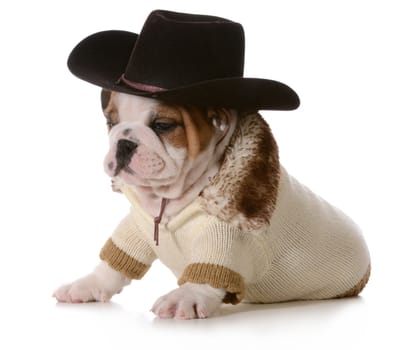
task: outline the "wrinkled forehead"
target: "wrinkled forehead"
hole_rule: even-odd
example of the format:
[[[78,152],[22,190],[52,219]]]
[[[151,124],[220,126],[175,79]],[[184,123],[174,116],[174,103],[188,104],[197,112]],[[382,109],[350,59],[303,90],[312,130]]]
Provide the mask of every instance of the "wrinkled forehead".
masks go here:
[[[128,94],[120,93],[116,93],[114,97],[114,103],[117,107],[119,118],[119,122],[141,122],[146,123],[151,119],[153,114],[157,111],[161,103],[157,100]]]

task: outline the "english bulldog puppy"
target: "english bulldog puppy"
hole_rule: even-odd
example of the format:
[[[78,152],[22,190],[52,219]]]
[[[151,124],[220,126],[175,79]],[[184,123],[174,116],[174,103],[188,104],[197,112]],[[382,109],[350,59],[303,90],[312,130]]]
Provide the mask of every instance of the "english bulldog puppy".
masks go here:
[[[153,217],[159,213],[163,198],[169,199],[161,222],[168,222],[177,213],[195,199],[219,169],[225,149],[236,125],[236,112],[225,109],[213,109],[163,104],[157,100],[103,90],[101,96],[103,109],[109,132],[109,150],[104,162],[105,170],[112,180],[113,191],[121,191],[125,184],[132,186],[136,196],[145,212]],[[165,297],[160,298],[151,310],[160,317],[192,318],[197,317],[204,318],[212,314],[220,305],[225,294],[225,288],[213,288],[207,284],[187,283]],[[60,287],[54,294],[58,301],[75,303],[93,301],[109,301],[112,295],[121,291],[124,286],[130,284],[131,280],[112,268],[103,260],[96,268],[94,272],[70,284]],[[180,300],[184,302],[177,308],[173,308]]]
[[[122,192],[132,204],[132,209],[116,229],[100,253],[101,261],[92,273],[56,290],[53,296],[60,302],[74,303],[96,301],[106,302],[134,279],[141,279],[155,259],[160,259],[178,278],[179,287],[158,299],[152,307],[152,312],[161,318],[193,319],[211,317],[223,302],[236,304],[242,301],[262,303],[355,296],[363,289],[368,280],[370,268],[369,253],[358,227],[346,216],[291,177],[279,163],[278,149],[268,125],[257,112],[170,104],[159,100],[103,90],[102,104],[109,131],[109,150],[104,161],[105,172],[113,179],[113,189]]]

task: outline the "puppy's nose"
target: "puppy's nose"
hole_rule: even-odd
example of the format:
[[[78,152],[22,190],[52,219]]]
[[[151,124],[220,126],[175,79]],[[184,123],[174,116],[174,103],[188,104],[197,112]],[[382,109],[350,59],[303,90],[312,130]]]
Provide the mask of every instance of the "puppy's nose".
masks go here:
[[[115,175],[117,175],[123,168],[127,167],[136,148],[137,148],[137,144],[129,140],[125,139],[122,139],[118,141],[117,145],[116,156],[117,166],[115,171]]]

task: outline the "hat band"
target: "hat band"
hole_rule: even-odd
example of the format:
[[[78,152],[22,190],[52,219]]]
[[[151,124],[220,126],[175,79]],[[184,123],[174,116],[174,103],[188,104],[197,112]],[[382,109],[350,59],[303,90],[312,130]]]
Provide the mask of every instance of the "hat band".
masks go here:
[[[141,83],[133,82],[127,79],[123,73],[116,83],[117,84],[121,83],[121,82],[130,87],[140,90],[148,92],[159,92],[167,90],[167,89],[151,85]]]

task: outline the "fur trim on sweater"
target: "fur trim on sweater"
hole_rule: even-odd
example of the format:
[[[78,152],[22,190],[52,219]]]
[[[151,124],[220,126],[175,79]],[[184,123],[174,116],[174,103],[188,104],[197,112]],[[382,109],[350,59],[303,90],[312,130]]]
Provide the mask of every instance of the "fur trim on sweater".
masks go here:
[[[269,225],[270,219],[275,208],[280,176],[280,168],[278,148],[274,138],[268,125],[258,113],[254,113],[239,119],[238,124],[225,153],[222,165],[218,173],[212,178],[209,186],[202,191],[203,205],[204,209],[208,214],[213,215],[226,222],[244,231],[253,231]]]

